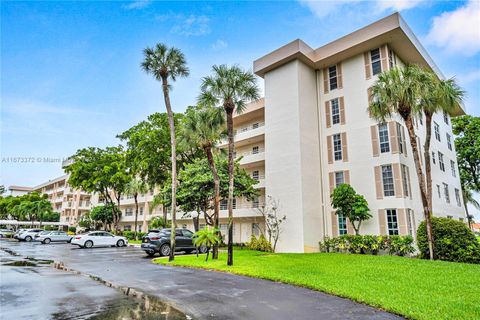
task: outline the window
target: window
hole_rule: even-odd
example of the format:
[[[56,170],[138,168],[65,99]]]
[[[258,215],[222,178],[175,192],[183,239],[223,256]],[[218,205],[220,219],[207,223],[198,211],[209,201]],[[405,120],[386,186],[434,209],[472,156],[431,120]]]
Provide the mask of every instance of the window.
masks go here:
[[[252,204],[252,208],[259,208],[259,196],[258,198],[257,196],[253,198]]]
[[[384,196],[394,196],[395,192],[394,187],[394,181],[393,177],[392,166],[390,165],[386,165],[382,166],[382,177],[384,193]]]
[[[441,190],[440,185],[437,184],[436,186],[437,186],[438,197],[440,200],[441,196]]]
[[[450,160],[451,170],[453,178],[454,177],[456,177],[455,162],[452,160]]]
[[[445,122],[447,124],[449,124],[449,116],[447,112],[443,112],[444,123]]]
[[[389,52],[389,65],[390,69],[394,68],[396,65],[396,58],[394,53],[393,50],[390,49]]]
[[[381,63],[380,53],[380,49],[378,47],[377,49],[371,50],[370,54],[371,54],[372,75],[376,75],[382,72]]]
[[[333,134],[333,139],[334,155],[334,159],[337,160],[342,160],[342,150],[341,135],[339,134],[335,134],[334,136]]]
[[[402,179],[404,194],[405,196],[409,196],[409,190],[408,185],[409,187],[409,180],[408,182],[409,177],[407,173],[407,166],[403,165],[401,165],[401,169]]]
[[[337,214],[338,228],[339,235],[343,235],[347,234],[347,222],[346,217],[340,214],[338,216]]]
[[[126,231],[131,231],[131,225],[125,225],[123,230]]]
[[[383,123],[378,125],[379,134],[379,138],[380,148],[381,153],[389,152],[390,151],[389,140],[388,127],[386,123]]]
[[[125,216],[132,216],[133,214],[133,208],[126,208],[125,211]]]
[[[259,224],[257,223],[252,223],[252,235],[253,235],[257,237],[260,235],[260,231]]]
[[[190,239],[193,235],[193,233],[191,231],[187,230],[181,230],[182,233],[184,237],[189,237]]]
[[[433,150],[432,152],[432,160],[433,164],[436,164],[436,154]]]
[[[259,170],[254,170],[252,173],[252,178],[258,181],[259,179]]]
[[[449,215],[447,215],[448,220],[449,219],[453,219],[453,216]]]
[[[440,128],[438,124],[435,121],[434,124],[434,129],[435,137],[440,143],[441,141],[440,132]]]
[[[446,136],[448,149],[452,151],[452,148],[451,137],[447,132]]]
[[[337,187],[342,184],[344,183],[344,172],[342,171],[338,171],[340,172],[335,172],[335,187]]]
[[[400,153],[404,153],[404,145],[402,133],[402,128],[400,123],[397,123],[396,126],[397,134],[397,138],[399,147],[399,151]]]
[[[332,123],[332,124],[336,124],[340,123],[340,115],[339,102],[338,98],[336,98],[330,101],[331,105]]]
[[[445,167],[443,154],[439,152],[438,153],[439,164],[441,171],[445,172]]]
[[[228,202],[227,199],[222,199],[220,202],[220,210],[227,210],[227,206]]]
[[[461,202],[460,193],[459,189],[455,188],[454,192],[455,192],[456,201],[458,206],[461,207]]]
[[[329,76],[329,86],[330,90],[338,89],[337,88],[338,84],[337,83],[337,69],[336,65],[328,68]]]
[[[252,149],[252,154],[258,154],[259,152],[259,147],[258,146],[254,146]]]
[[[387,222],[388,234],[391,235],[398,235],[399,233],[398,226],[398,222],[396,209],[387,209],[386,212],[387,218]]]
[[[447,203],[450,203],[449,190],[448,184],[444,183],[443,182],[444,191],[444,195]]]
[[[236,198],[233,198],[232,207],[232,209],[236,209],[237,205],[236,207],[237,203]]]
[[[141,207],[139,209],[139,215],[143,215],[144,211],[144,209],[145,208]]]

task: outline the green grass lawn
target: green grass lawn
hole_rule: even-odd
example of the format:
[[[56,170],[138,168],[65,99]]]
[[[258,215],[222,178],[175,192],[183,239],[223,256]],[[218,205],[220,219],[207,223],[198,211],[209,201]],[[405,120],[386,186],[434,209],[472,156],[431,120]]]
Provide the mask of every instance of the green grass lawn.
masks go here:
[[[141,244],[142,242],[142,240],[128,240],[128,243],[131,244]]]
[[[230,267],[226,266],[226,253],[221,252],[219,260],[205,262],[205,256],[196,257],[195,255],[177,256],[172,264],[165,258],[154,259],[155,263],[169,265],[184,266],[217,270],[298,285],[348,298],[414,319],[480,319],[480,265],[421,260],[392,256],[380,256],[326,253],[296,254],[268,254],[244,249],[234,251],[234,266]]]

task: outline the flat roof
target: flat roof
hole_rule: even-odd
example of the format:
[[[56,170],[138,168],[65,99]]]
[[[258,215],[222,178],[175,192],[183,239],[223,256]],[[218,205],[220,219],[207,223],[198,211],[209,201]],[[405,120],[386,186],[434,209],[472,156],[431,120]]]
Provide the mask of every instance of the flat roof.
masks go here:
[[[8,190],[13,191],[13,190],[24,191],[32,191],[33,189],[34,188],[23,186],[17,186],[13,185],[8,187]]]

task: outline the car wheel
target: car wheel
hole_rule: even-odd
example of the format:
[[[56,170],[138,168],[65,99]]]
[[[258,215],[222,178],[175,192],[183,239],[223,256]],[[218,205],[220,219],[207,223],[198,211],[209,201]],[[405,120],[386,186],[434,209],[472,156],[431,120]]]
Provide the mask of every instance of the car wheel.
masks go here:
[[[208,251],[208,247],[206,246],[200,246],[199,248],[199,252],[202,254],[206,253]]]
[[[116,247],[121,247],[125,246],[125,242],[122,240],[118,240],[116,245],[118,246]]]
[[[149,257],[153,257],[155,254],[155,252],[146,252]]]
[[[161,246],[160,251],[160,255],[163,256],[168,256],[170,255],[171,249],[169,245],[167,244],[165,244]]]
[[[85,242],[84,247],[87,248],[92,248],[93,246],[93,242],[90,240],[89,240]]]
[[[49,244],[51,241],[51,239],[47,238],[45,239],[44,239],[43,243],[45,244]]]
[[[25,239],[25,241],[29,242],[32,241],[32,237],[31,236],[27,236]]]

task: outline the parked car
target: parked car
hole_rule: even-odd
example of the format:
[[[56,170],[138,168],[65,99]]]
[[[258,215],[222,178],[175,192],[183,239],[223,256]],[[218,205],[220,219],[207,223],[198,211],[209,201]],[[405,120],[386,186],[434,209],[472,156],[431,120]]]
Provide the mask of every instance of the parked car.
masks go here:
[[[35,236],[34,240],[40,242],[44,244],[48,244],[51,242],[71,242],[73,236],[67,234],[66,232],[62,231],[43,231],[36,235]]]
[[[142,240],[141,249],[146,252],[148,256],[153,256],[158,253],[162,256],[169,256],[171,249],[170,243],[171,229],[163,229],[156,233],[149,233],[148,235],[144,236]],[[176,233],[175,238],[176,245],[175,252],[182,251],[190,253],[196,250],[192,240],[193,232],[187,229],[176,229]],[[198,249],[201,254],[207,252],[208,247],[202,246]]]
[[[25,241],[29,242],[33,240],[35,236],[36,235],[45,230],[41,229],[27,229],[18,235],[17,238],[20,241]]]
[[[18,230],[14,233],[13,238],[18,238],[19,235],[23,232],[27,230],[28,229],[16,229]]]
[[[0,229],[0,238],[8,237],[12,237],[14,235],[14,231],[11,229]]]
[[[126,237],[120,236],[116,236],[108,232],[102,231],[94,231],[85,234],[79,235],[74,236],[72,240],[71,239],[71,244],[77,245],[82,248],[90,248],[96,246],[113,246],[122,247],[127,245],[128,241]]]

